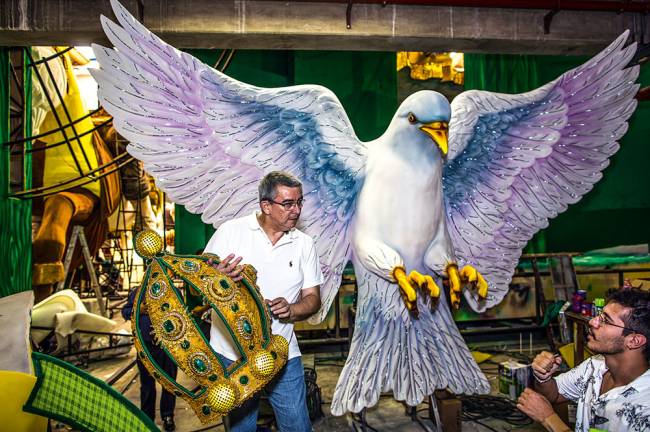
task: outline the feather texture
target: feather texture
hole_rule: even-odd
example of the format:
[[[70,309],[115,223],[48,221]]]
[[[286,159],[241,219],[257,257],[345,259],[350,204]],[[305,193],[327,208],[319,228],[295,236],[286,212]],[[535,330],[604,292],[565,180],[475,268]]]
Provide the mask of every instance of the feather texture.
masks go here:
[[[548,221],[584,196],[602,176],[601,172],[608,166],[610,157],[619,149],[617,142],[627,130],[627,121],[636,106],[636,101],[638,66],[624,69],[634,54],[635,44],[623,48],[628,36],[626,31],[605,50],[585,64],[564,74],[554,81],[534,91],[518,95],[499,94],[482,91],[469,91],[461,94],[452,103],[449,162],[445,166],[443,181],[449,233],[460,265],[472,264],[482,273],[489,285],[487,300],[480,300],[474,292],[466,290],[465,297],[474,309],[482,311],[499,303],[507,291],[514,270],[523,248],[536,232],[548,226]]]
[[[415,319],[406,310],[395,285],[364,269],[363,265],[355,261],[359,297],[353,338],[347,360],[336,387],[331,406],[332,415],[341,415],[348,411],[357,413],[364,408],[374,406],[378,401],[381,393],[391,391],[396,399],[412,406],[416,406],[437,389],[448,389],[457,394],[484,394],[490,391],[490,385],[470,353],[452,318],[443,292],[436,308],[432,308],[430,302],[421,297],[418,300],[420,315]]]
[[[318,321],[324,318],[338,289],[343,268],[351,255],[346,226],[353,212],[355,196],[362,182],[361,171],[366,150],[365,145],[358,140],[346,114],[336,96],[326,88],[318,86],[302,86],[268,89],[251,86],[230,78],[160,40],[139,23],[117,1],[111,1],[120,26],[102,16],[102,25],[115,49],[93,46],[101,68],[93,73],[100,86],[99,94],[102,105],[113,115],[116,128],[130,143],[126,150],[145,164],[145,168],[174,202],[184,205],[188,211],[202,215],[202,221],[218,226],[225,220],[251,213],[258,207],[257,184],[263,175],[273,170],[287,170],[302,180],[305,200],[301,228],[315,239],[325,278],[322,288],[322,310],[313,320]]]

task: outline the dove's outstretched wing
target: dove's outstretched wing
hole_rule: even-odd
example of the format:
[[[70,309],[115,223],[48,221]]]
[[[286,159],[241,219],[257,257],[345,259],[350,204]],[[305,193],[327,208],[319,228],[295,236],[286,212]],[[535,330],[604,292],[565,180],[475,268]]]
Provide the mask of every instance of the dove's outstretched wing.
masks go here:
[[[605,50],[582,66],[567,72],[554,81],[532,92],[516,95],[497,94],[484,91],[469,91],[461,94],[452,102],[452,118],[450,122],[450,152],[443,179],[448,228],[460,266],[471,263],[484,275],[489,285],[488,299],[480,302],[475,293],[466,291],[465,296],[472,307],[478,311],[497,304],[505,294],[523,247],[536,232],[548,225],[548,221],[582,198],[602,176],[601,171],[608,166],[609,158],[620,148],[617,142],[627,130],[627,121],[636,108],[638,66],[625,68],[635,52],[635,44],[623,48],[628,36],[626,31]]]
[[[202,214],[202,220],[216,226],[228,219],[250,213],[258,206],[257,184],[263,175],[273,170],[287,170],[303,181],[304,205],[301,228],[315,239],[326,280],[321,288],[323,307],[317,318],[323,319],[338,288],[343,268],[350,256],[350,247],[346,232],[361,181],[360,173],[365,159],[365,145],[358,140],[344,110],[335,95],[326,88],[317,86],[300,86],[272,89],[259,88],[239,82],[205,65],[189,54],[178,51],[147,30],[116,1],[111,0],[119,26],[102,16],[102,25],[115,50],[93,45],[101,69],[92,73],[99,84],[99,101],[113,116],[116,130],[130,141],[127,151],[144,162],[145,168],[174,202],[185,205],[189,212]]]

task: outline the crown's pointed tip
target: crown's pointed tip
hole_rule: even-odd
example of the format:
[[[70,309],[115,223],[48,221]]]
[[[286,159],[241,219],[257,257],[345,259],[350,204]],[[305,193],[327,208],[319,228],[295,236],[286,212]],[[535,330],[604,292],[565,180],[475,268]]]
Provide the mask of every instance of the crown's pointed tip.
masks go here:
[[[146,229],[137,233],[134,239],[135,249],[139,256],[143,258],[152,258],[163,251],[163,241],[161,236],[153,230],[149,229]]]

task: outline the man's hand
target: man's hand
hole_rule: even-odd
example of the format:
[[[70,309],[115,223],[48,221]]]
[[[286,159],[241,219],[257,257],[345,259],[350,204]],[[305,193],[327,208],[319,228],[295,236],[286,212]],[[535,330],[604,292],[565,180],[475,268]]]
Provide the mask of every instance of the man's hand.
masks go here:
[[[555,413],[549,401],[545,397],[529,388],[526,388],[519,398],[517,404],[517,408],[535,421],[541,423],[550,416]]]
[[[320,286],[305,288],[301,290],[299,299],[294,303],[290,304],[285,298],[281,297],[271,300],[265,300],[271,311],[274,317],[286,322],[294,322],[306,319],[319,310],[320,306]]]
[[[207,262],[208,264],[213,266],[215,269],[231,278],[235,282],[240,281],[243,277],[241,273],[244,267],[239,265],[243,257],[237,257],[236,258],[234,254],[230,254],[218,263],[216,263],[210,259]]]
[[[266,300],[267,305],[269,305],[271,311],[274,317],[281,319],[279,320],[293,322],[293,319],[291,305],[284,297],[280,297],[272,300]]]
[[[557,372],[562,362],[562,358],[558,355],[557,356],[547,351],[544,351],[536,356],[532,363],[532,367],[533,373],[539,381],[546,381],[556,372]]]

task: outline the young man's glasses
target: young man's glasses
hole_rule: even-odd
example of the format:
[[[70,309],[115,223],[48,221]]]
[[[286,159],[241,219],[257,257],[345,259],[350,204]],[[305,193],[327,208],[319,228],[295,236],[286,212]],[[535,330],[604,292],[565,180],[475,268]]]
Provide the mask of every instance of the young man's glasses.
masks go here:
[[[290,210],[295,207],[298,208],[302,208],[304,204],[304,199],[302,198],[295,201],[287,201],[279,202],[269,199],[266,200],[270,202],[281,206],[287,211],[291,211]]]
[[[593,319],[597,321],[599,326],[602,325],[607,325],[624,329],[631,332],[636,333],[636,330],[623,326],[612,323],[604,313],[602,310],[598,315],[593,318]]]

